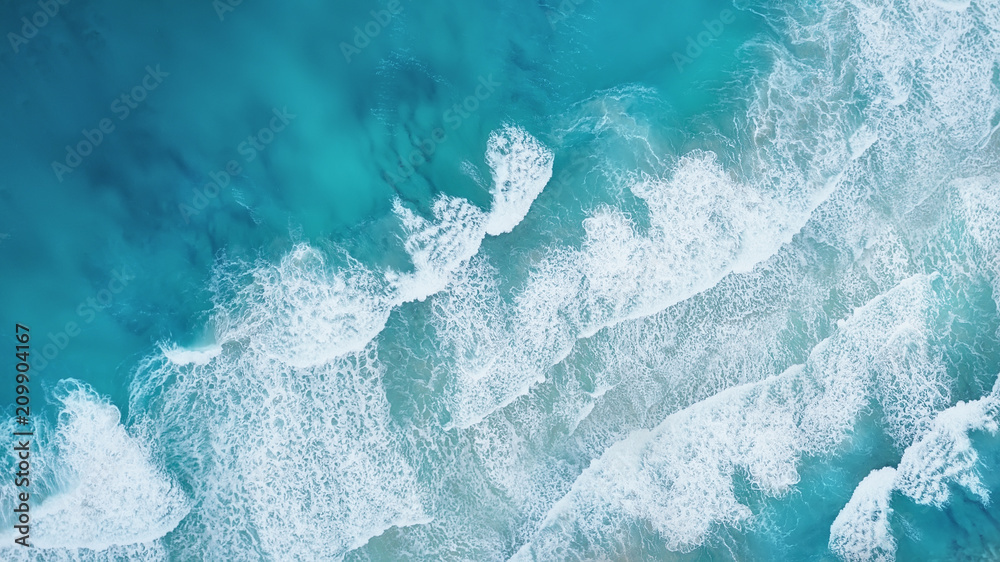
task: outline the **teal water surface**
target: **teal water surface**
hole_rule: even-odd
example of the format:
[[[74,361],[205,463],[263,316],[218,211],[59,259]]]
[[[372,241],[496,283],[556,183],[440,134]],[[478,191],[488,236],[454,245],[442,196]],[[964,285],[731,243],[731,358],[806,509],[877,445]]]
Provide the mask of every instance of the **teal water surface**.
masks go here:
[[[9,45],[0,48],[5,134],[0,135],[0,299],[4,322],[32,328],[32,550],[14,544],[14,480],[0,484],[0,554],[13,560],[984,560],[1000,556],[998,425],[1000,418],[1000,153],[1000,8],[988,1],[606,2],[602,0],[455,2],[130,3],[105,0],[76,4],[7,2],[0,10]],[[8,437],[4,469],[13,474],[17,459]],[[15,416],[13,384],[1,391],[10,416]]]

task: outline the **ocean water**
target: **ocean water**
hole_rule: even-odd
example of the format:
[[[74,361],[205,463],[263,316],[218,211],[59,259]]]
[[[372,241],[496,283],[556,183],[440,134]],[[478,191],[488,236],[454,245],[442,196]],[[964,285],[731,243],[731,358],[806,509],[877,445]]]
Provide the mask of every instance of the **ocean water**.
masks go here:
[[[0,479],[0,558],[7,560],[516,560],[999,560],[1000,550],[1000,134],[1000,4],[993,0],[628,1],[572,0],[293,2],[6,1],[0,7],[7,45],[0,45],[0,317],[32,328],[31,549],[16,545],[14,477]],[[5,475],[16,468],[14,381],[0,385],[9,430],[2,440]]]

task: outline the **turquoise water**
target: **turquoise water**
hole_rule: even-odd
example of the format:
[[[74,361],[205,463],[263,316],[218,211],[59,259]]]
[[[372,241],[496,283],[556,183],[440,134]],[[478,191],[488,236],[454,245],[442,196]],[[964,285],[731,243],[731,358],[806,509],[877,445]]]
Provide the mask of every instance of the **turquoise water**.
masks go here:
[[[296,2],[282,4],[70,2],[22,37],[24,21],[43,9],[35,2],[7,2],[0,10],[9,45],[1,47],[0,253],[3,321],[32,327],[32,551],[13,544],[14,481],[0,484],[0,552],[10,560],[985,560],[1000,558],[1000,518],[994,502],[1000,486],[1000,315],[1000,9],[995,2],[626,2]],[[5,441],[5,471],[16,466],[14,442]],[[14,417],[14,384],[4,384],[4,404]]]

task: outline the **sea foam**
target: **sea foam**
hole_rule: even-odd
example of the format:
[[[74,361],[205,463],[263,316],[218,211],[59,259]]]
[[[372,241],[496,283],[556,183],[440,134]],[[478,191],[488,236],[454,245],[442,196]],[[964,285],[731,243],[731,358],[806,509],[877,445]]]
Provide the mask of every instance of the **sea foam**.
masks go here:
[[[551,174],[552,153],[520,127],[508,126],[491,135],[486,160],[494,170],[493,209],[487,214],[464,199],[442,195],[433,202],[431,217],[424,217],[397,199],[393,211],[403,231],[403,248],[413,262],[413,272],[379,271],[346,256],[331,256],[316,247],[300,243],[277,263],[230,264],[221,266],[215,282],[215,345],[203,352],[166,345],[139,368],[132,390],[132,410],[137,419],[157,427],[157,443],[170,457],[184,459],[182,479],[194,488],[197,506],[170,540],[184,552],[253,558],[254,552],[272,556],[339,558],[390,528],[429,523],[420,487],[389,414],[375,341],[395,307],[445,291],[478,251],[486,235],[508,233],[525,215]]]
[[[414,472],[400,447],[381,385],[382,367],[373,361],[373,350],[344,356],[313,367],[293,367],[240,341],[222,341],[223,352],[210,363],[178,365],[161,356],[150,358],[142,367],[132,392],[135,416],[156,428],[153,442],[182,468],[181,480],[192,486],[196,507],[170,537],[172,548],[189,556],[252,560],[258,556],[337,559],[392,527],[427,522]],[[282,306],[272,308],[279,315]]]
[[[72,549],[88,549],[97,557],[101,551],[115,552],[146,551],[147,547],[177,527],[192,507],[192,502],[174,479],[160,467],[150,451],[147,435],[138,428],[126,429],[121,423],[119,410],[87,385],[68,379],[60,382],[56,394],[61,410],[49,450],[57,459],[51,463],[57,490],[32,511],[31,544],[46,553],[42,559],[69,557]],[[5,544],[12,544],[13,537],[6,537]]]
[[[831,527],[829,545],[831,550],[843,559],[851,562],[878,561],[890,561],[895,559],[896,541],[892,533],[889,519],[893,511],[890,504],[897,470],[887,467],[871,472],[856,488],[849,502],[839,513]]]
[[[990,503],[989,492],[980,479],[979,457],[970,439],[970,431],[985,431],[995,435],[1000,429],[1000,378],[990,394],[978,400],[959,403],[938,413],[929,429],[907,447],[897,468],[887,467],[874,471],[859,483],[850,501],[842,510],[831,527],[830,548],[844,560],[894,560],[896,540],[891,534],[890,521],[893,511],[891,504],[893,493],[898,492],[921,504],[942,507],[949,501],[952,485],[964,488],[986,506]]]
[[[771,496],[783,494],[798,482],[797,464],[802,455],[831,455],[846,438],[859,415],[874,402],[887,409],[883,423],[891,436],[911,436],[930,421],[894,415],[893,408],[920,408],[928,419],[946,399],[940,391],[944,371],[929,343],[928,311],[936,300],[929,276],[915,276],[855,312],[832,337],[816,346],[806,363],[758,383],[731,388],[668,417],[653,430],[640,430],[610,448],[577,479],[570,492],[551,509],[536,536],[518,552],[518,559],[548,559],[571,541],[588,546],[588,556],[616,556],[606,537],[620,535],[628,525],[649,525],[670,550],[687,551],[699,546],[718,525],[733,525],[752,516],[751,510],[736,499],[733,478],[738,471],[748,474],[754,487]],[[879,389],[886,387],[900,390],[889,394]]]
[[[552,175],[554,156],[552,152],[521,127],[509,125],[492,133],[488,142],[486,160],[492,171],[493,186],[491,190],[493,201],[485,226],[486,233],[494,236],[510,232],[525,218],[532,203],[542,191]]]

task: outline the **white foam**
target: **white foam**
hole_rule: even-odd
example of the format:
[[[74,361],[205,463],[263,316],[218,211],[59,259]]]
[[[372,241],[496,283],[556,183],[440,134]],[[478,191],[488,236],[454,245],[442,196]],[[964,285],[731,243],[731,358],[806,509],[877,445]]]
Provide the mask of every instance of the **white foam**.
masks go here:
[[[646,203],[651,221],[645,232],[620,210],[605,205],[598,208],[584,221],[585,237],[580,249],[554,247],[536,263],[523,289],[514,295],[513,303],[497,294],[472,296],[484,282],[474,274],[467,287],[452,289],[463,293],[463,298],[441,297],[435,320],[446,348],[461,348],[464,342],[482,340],[479,326],[489,324],[491,345],[479,345],[476,354],[453,355],[457,382],[448,400],[455,427],[468,427],[527,392],[544,378],[547,369],[565,358],[577,340],[625,320],[650,315],[710,288],[732,272],[745,272],[772,255],[800,229],[815,203],[776,202],[762,195],[759,189],[736,181],[723,169],[714,153],[696,151],[680,159],[667,180],[641,174],[630,184],[632,192]],[[501,320],[487,323],[485,316]]]
[[[973,244],[970,253],[976,258],[971,260],[974,266],[987,275],[993,277],[996,301],[1000,304],[1000,178],[985,176],[978,176],[967,178],[960,178],[951,182],[950,186],[958,195],[960,216],[965,219],[967,231]]]
[[[478,252],[485,233],[485,215],[477,208],[466,200],[441,195],[433,203],[434,221],[425,219],[406,207],[397,199],[394,203],[394,212],[399,218],[405,233],[404,248],[410,256],[415,270],[413,274],[405,275],[389,271],[386,277],[398,292],[398,300],[405,302],[424,299],[446,288],[454,275],[473,256]]]
[[[813,214],[847,179],[844,172],[881,140],[883,131],[851,122],[850,113],[840,106],[843,89],[835,74],[819,73],[779,44],[761,46],[773,60],[773,70],[754,82],[754,93],[746,108],[746,137],[738,140],[743,149],[722,162],[721,152],[695,149],[677,157],[657,145],[655,136],[621,101],[629,92],[605,92],[573,109],[586,113],[571,120],[574,132],[613,139],[605,142],[618,151],[620,141],[636,151],[637,169],[618,169],[616,163],[602,163],[598,153],[596,173],[603,175],[612,193],[618,189],[640,198],[648,213],[648,226],[622,208],[598,204],[584,221],[585,238],[578,247],[556,240],[540,259],[534,260],[527,282],[512,295],[513,300],[500,315],[508,321],[493,340],[519,341],[516,354],[506,345],[481,348],[477,359],[455,358],[457,376],[475,372],[476,385],[463,385],[470,391],[447,399],[457,427],[467,427],[516,399],[544,378],[546,370],[563,359],[579,338],[586,338],[620,322],[652,315],[715,286],[728,275],[747,272],[774,255],[798,233]],[[439,332],[446,342],[468,340],[471,334],[449,318],[476,315],[465,302],[451,300],[456,309],[440,308],[440,323],[459,328]],[[498,365],[485,373],[479,365]],[[849,143],[844,130],[856,131]],[[596,111],[613,115],[592,115]]]
[[[414,265],[412,274],[388,270],[382,275],[347,257],[345,266],[333,267],[322,251],[300,243],[277,264],[259,262],[248,268],[237,265],[221,270],[215,282],[215,347],[199,351],[167,346],[141,368],[132,391],[133,411],[160,429],[163,447],[173,455],[192,455],[199,507],[179,533],[191,537],[192,553],[203,547],[219,554],[262,550],[275,556],[293,553],[339,557],[389,528],[426,522],[413,472],[403,456],[392,429],[371,342],[384,327],[391,311],[402,303],[425,298],[442,290],[477,252],[486,233],[502,234],[522,219],[551,175],[552,153],[522,129],[509,126],[491,136],[487,159],[495,174],[494,207],[488,215],[463,199],[440,195],[428,220],[397,201],[393,209],[403,228],[403,244]],[[307,491],[311,512],[287,516],[282,505],[296,505]],[[204,527],[221,528],[217,536],[199,536]],[[204,421],[198,428],[184,421],[193,416]],[[177,431],[186,438],[175,442]]]
[[[299,244],[277,264],[260,262],[221,281],[223,285],[238,287],[235,295],[225,295],[217,304],[216,319],[220,328],[219,341],[242,340],[292,367],[317,366],[350,353],[360,352],[383,329],[392,309],[406,302],[421,300],[446,288],[453,274],[478,252],[486,233],[497,235],[508,232],[521,221],[551,176],[553,153],[523,129],[510,124],[490,135],[486,158],[494,173],[493,208],[487,215],[464,199],[440,195],[433,204],[433,219],[423,218],[397,200],[393,207],[405,233],[404,248],[411,257],[415,271],[409,275],[394,271],[376,272],[347,256],[346,266],[332,267],[323,252],[306,244]],[[210,353],[194,353],[169,347],[169,358],[184,363],[211,360]]]
[[[965,488],[985,504],[989,503],[989,492],[981,481],[978,471],[979,457],[969,438],[969,431],[986,431],[997,434],[1000,411],[1000,397],[995,390],[991,395],[975,401],[961,402],[939,414],[928,432],[905,450],[897,471],[896,486],[898,490],[918,503],[939,506],[946,504],[950,496],[949,485],[957,485]]]
[[[218,342],[239,341],[251,347],[260,355],[273,358],[294,367],[305,367],[321,365],[347,354],[360,351],[383,329],[394,304],[384,280],[362,265],[351,259],[347,268],[335,269],[327,264],[327,259],[320,250],[301,243],[285,256],[279,264],[259,263],[246,274],[241,271],[236,276],[223,279],[217,282],[235,292],[218,298],[215,317],[219,333],[215,335]]]
[[[855,160],[862,156],[878,141],[878,137],[877,133],[873,131],[867,125],[863,125],[850,136],[849,143],[851,154],[851,158]]]
[[[831,1],[828,10],[835,15],[844,4],[852,9],[851,20],[859,32],[855,57],[862,90],[875,100],[872,115],[881,120],[881,113],[895,121],[900,115],[891,115],[891,108],[904,108],[921,114],[919,127],[926,132],[939,129],[932,138],[947,138],[949,143],[967,147],[976,146],[992,130],[990,119],[995,116],[1000,104],[992,77],[994,63],[1000,50],[995,34],[997,17],[995,3],[989,1],[945,0],[883,3],[866,0],[851,0],[847,2]],[[910,96],[914,90],[923,91],[921,96]],[[895,136],[897,132],[886,128],[886,132]],[[828,33],[837,27],[829,23]]]
[[[355,352],[380,330],[389,309],[408,299],[421,300],[443,288],[452,287],[432,301],[440,342],[454,360],[446,400],[456,427],[473,426],[529,390],[581,338],[623,319],[649,314],[711,286],[730,273],[748,271],[789,239],[837,185],[845,162],[872,155],[885,169],[904,170],[932,185],[940,174],[924,174],[949,160],[929,153],[987,137],[995,96],[985,72],[996,53],[972,41],[981,35],[978,26],[946,18],[969,18],[959,2],[949,2],[943,15],[928,9],[929,2],[847,3],[831,2],[824,21],[790,40],[797,52],[832,49],[802,64],[781,45],[772,45],[774,72],[756,81],[747,123],[737,114],[737,127],[750,131],[752,138],[729,139],[745,151],[735,154],[694,151],[662,168],[634,171],[620,187],[645,200],[651,224],[648,230],[625,209],[599,205],[585,222],[585,247],[559,243],[533,262],[531,278],[508,296],[485,260],[475,260],[467,272],[463,262],[480,240],[474,212],[412,219],[406,243],[417,272],[406,283],[372,274],[356,284],[347,281],[344,302],[352,302],[357,287],[369,287],[342,326],[327,327],[329,305],[312,314],[320,338],[308,332],[309,321],[280,321],[233,338],[251,348],[245,366],[228,359],[229,374],[273,390],[296,407],[282,406],[289,416],[323,408],[306,391],[280,392],[289,379],[300,375],[279,352],[276,363],[257,351],[301,339],[310,361],[301,365],[306,380],[333,376],[349,387],[326,393],[341,409],[340,395],[361,407],[346,419],[382,419],[377,383],[371,394],[359,375],[332,375],[319,365]],[[766,493],[782,493],[795,483],[797,456],[835,448],[865,405],[877,400],[891,439],[905,444],[929,428],[929,415],[945,401],[941,368],[928,344],[920,287],[927,283],[918,280],[841,324],[841,333],[815,349],[807,365],[763,384],[743,387],[674,417],[651,433],[638,433],[615,447],[622,464],[609,451],[551,514],[529,550],[551,555],[550,545],[571,544],[566,535],[596,544],[610,542],[601,522],[648,521],[682,550],[702,541],[715,525],[733,523],[752,514],[732,494],[732,474],[744,469]],[[332,556],[389,525],[422,520],[411,478],[392,473],[389,489],[404,498],[399,509],[370,492],[362,474],[359,526],[337,526],[325,520],[283,522],[282,531],[311,541],[324,532],[333,538]],[[488,216],[490,234],[509,231],[524,218],[543,183],[526,157],[527,166],[494,166],[494,205]],[[225,380],[220,371],[205,382],[227,390],[209,390],[206,408],[230,431],[260,406],[260,396],[237,402],[244,389]],[[915,270],[906,261],[905,233],[872,230],[855,238],[867,250],[877,234],[892,238],[891,255],[870,259],[871,268],[892,270],[878,280],[880,288]],[[270,444],[254,429],[247,435],[211,437],[219,458],[240,461],[239,473]],[[857,108],[840,67],[851,68],[873,103],[861,127],[846,117]],[[894,195],[870,176],[857,176],[860,196],[904,206],[924,198]],[[232,509],[210,501],[204,522],[249,512],[264,522],[279,517],[254,504],[257,498]],[[516,470],[491,457],[488,472],[506,489],[517,489]],[[374,471],[385,470],[377,459],[399,460],[391,438],[388,452],[378,449],[364,465]],[[499,431],[483,441],[511,445],[499,451],[523,454],[515,438]],[[512,177],[526,169],[524,189],[507,191],[496,170]],[[857,48],[832,35],[857,28],[862,32]],[[297,323],[293,339],[272,334],[272,328]],[[189,385],[186,394],[171,397],[176,410],[198,392]],[[977,10],[997,12],[994,3],[973,1]],[[258,495],[273,502],[291,491],[281,487],[276,495]],[[662,156],[648,134],[643,136],[655,158]],[[709,436],[705,444],[690,442],[698,430]],[[348,434],[338,446],[351,447],[360,440]],[[281,547],[281,538],[267,537],[268,549]],[[347,345],[337,345],[340,331],[348,332]],[[333,492],[347,486],[334,475]],[[373,434],[392,435],[385,427]]]
[[[58,398],[62,406],[53,444],[57,454],[56,471],[61,490],[43,501],[33,512],[31,543],[42,549],[90,549],[101,551],[117,546],[153,542],[174,529],[190,510],[191,503],[172,478],[154,463],[143,439],[135,437],[121,425],[119,410],[85,385],[64,382],[66,390]]]
[[[950,11],[961,12],[970,8],[971,4],[971,0],[928,0],[934,5],[944,10]]]
[[[510,232],[527,216],[532,203],[542,191],[552,175],[554,154],[520,126],[506,125],[501,129],[493,132],[488,141],[486,160],[492,171],[493,186],[491,191],[493,198],[492,207],[485,225],[486,232],[494,236]]]
[[[874,471],[864,478],[855,490],[849,502],[839,513],[832,525],[828,548],[844,560],[853,562],[882,561],[888,562],[895,560],[896,540],[892,533],[889,519],[892,514],[891,501],[896,470],[890,467],[885,467]]]
[[[6,547],[13,542],[13,536],[10,536],[10,541],[5,541],[4,546],[0,546],[0,555],[7,562],[117,562],[121,561],[138,562],[166,562],[171,559],[166,548],[161,540],[151,542],[128,545],[117,545],[98,551],[86,549],[68,549],[56,548],[50,549],[15,547]]]
[[[443,397],[452,418],[451,427],[465,428],[477,423],[492,412],[526,393],[532,385],[544,380],[544,372],[558,356],[567,353],[575,338],[564,325],[563,313],[568,312],[575,287],[574,278],[579,279],[579,274],[571,269],[541,278],[542,283],[532,278],[529,295],[542,297],[533,300],[525,299],[520,295],[512,302],[502,296],[496,284],[495,269],[482,261],[477,261],[462,274],[461,280],[435,301],[433,322],[440,341],[440,348],[452,365],[449,369],[452,381]],[[543,267],[560,268],[564,262],[553,260]]]
[[[668,180],[643,175],[630,189],[647,204],[650,223],[647,234],[641,235],[632,221],[619,211],[607,208],[598,209],[585,223],[586,237],[579,258],[579,266],[586,281],[583,306],[592,312],[584,336],[619,320],[649,315],[712,287],[728,273],[746,271],[773,254],[802,225],[792,225],[787,211],[755,189],[733,179],[720,165],[712,152],[693,152],[681,158]]]
[[[991,135],[999,96],[991,81],[1000,42],[983,31],[1000,29],[996,2],[949,2],[943,7],[920,0],[892,2],[824,2],[818,10],[794,10],[788,19],[806,19],[787,42],[795,50],[769,43],[775,70],[755,85],[749,123],[737,122],[753,132],[755,142],[743,142],[756,157],[731,153],[725,162],[743,161],[742,181],[758,188],[751,178],[777,179],[758,192],[794,213],[820,204],[836,181],[853,183],[855,201],[841,201],[807,231],[807,238],[829,228],[851,244],[830,244],[830,249],[872,271],[871,277],[857,276],[870,286],[845,287],[863,296],[874,287],[890,287],[930,263],[919,244],[920,219],[906,214],[929,200],[928,196],[968,163],[966,150]],[[833,340],[814,350],[807,367],[814,373],[832,373],[823,400],[808,400],[809,406],[792,417],[803,422],[784,427],[780,415],[762,414],[755,426],[773,428],[776,437],[768,443],[779,450],[789,442],[782,430],[796,428],[810,439],[794,440],[789,451],[828,451],[842,441],[859,413],[876,400],[887,435],[901,448],[929,430],[936,411],[947,405],[950,384],[930,336],[926,311],[917,291],[912,314],[880,307],[854,313],[875,315],[864,331],[852,320],[839,326],[859,337]],[[680,486],[672,481],[674,464],[633,454],[623,442],[592,465],[612,473],[615,455],[632,458],[641,469],[667,476],[651,476],[651,490],[630,482],[643,479],[628,461],[616,476],[581,478],[523,553],[547,560],[571,553],[586,558],[627,558],[599,550],[669,517],[666,504]],[[618,268],[628,267],[633,247],[644,256],[633,220],[626,211],[603,206],[592,215],[594,232],[607,232],[608,247],[622,250],[604,258]],[[740,456],[738,460],[751,459],[778,484],[790,454]],[[706,461],[714,452],[697,452],[694,460],[683,459],[683,477],[702,478],[695,468],[727,470],[727,461]],[[724,495],[703,502],[719,514],[704,519],[725,521],[740,517],[740,507]],[[575,328],[571,300],[551,300],[540,310],[553,311],[566,320],[560,325]],[[669,522],[671,536],[697,536],[697,528]],[[994,204],[977,204],[979,218],[990,225],[1000,213],[985,212]],[[573,275],[561,281],[546,280],[550,286],[574,287]],[[982,253],[982,263],[995,267],[997,251]],[[678,430],[675,448],[695,447]],[[728,455],[734,436],[714,445]],[[997,229],[983,226],[993,248]],[[871,227],[854,233],[854,225],[873,220]],[[702,479],[707,490],[716,484],[713,474]],[[872,103],[855,115],[858,98]],[[621,286],[632,287],[634,279],[622,274]],[[703,428],[692,423],[686,426],[696,436]],[[766,411],[774,402],[763,399],[758,406]],[[738,435],[739,421],[725,426]],[[997,201],[992,185],[988,200]]]
[[[173,543],[179,558],[242,559],[270,558],[305,559],[338,559],[390,528],[427,522],[414,472],[402,451],[381,383],[383,370],[374,359],[374,348],[359,354],[349,354],[316,366],[298,369],[243,340],[226,342],[221,353],[209,363],[178,365],[162,357],[151,357],[141,368],[131,392],[134,415],[157,430],[152,433],[159,448],[185,472],[183,480],[194,488],[195,509],[175,531]],[[313,317],[316,331],[325,329],[323,317]],[[280,324],[265,322],[260,325],[279,329]],[[274,335],[254,333],[252,337],[270,337]],[[283,314],[280,306],[272,313]]]
[[[979,457],[969,438],[970,431],[987,431],[995,435],[1000,429],[1000,378],[992,393],[976,401],[961,402],[937,414],[928,430],[907,447],[897,468],[887,467],[874,471],[859,484],[850,501],[842,510],[831,527],[830,548],[844,560],[893,560],[896,542],[891,533],[890,523],[892,494],[897,491],[921,504],[942,507],[950,500],[950,485],[957,485],[965,488],[985,505],[990,503],[989,492],[982,482],[978,472]]]
[[[221,346],[216,345],[212,345],[200,348],[185,348],[175,345],[161,345],[161,350],[166,358],[176,365],[186,365],[190,364],[205,365],[221,353]]]
[[[757,383],[731,388],[668,417],[652,431],[638,431],[609,449],[578,478],[570,492],[551,509],[537,536],[519,552],[519,556],[550,559],[557,548],[582,537],[589,544],[600,544],[602,537],[619,535],[630,521],[652,528],[670,550],[687,551],[701,544],[716,526],[734,524],[752,515],[750,509],[735,498],[733,478],[737,471],[745,471],[755,487],[772,496],[787,492],[798,480],[796,466],[801,455],[831,455],[848,435],[857,417],[873,403],[904,408],[940,406],[948,397],[940,395],[944,373],[927,341],[930,337],[927,319],[934,297],[928,276],[915,276],[855,312],[836,334],[813,349],[807,363]],[[902,436],[917,433],[929,420],[905,418],[888,412],[883,422],[889,435]],[[901,380],[892,394],[881,394],[879,386]],[[618,554],[599,550],[600,556],[612,557]]]

